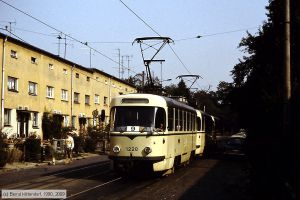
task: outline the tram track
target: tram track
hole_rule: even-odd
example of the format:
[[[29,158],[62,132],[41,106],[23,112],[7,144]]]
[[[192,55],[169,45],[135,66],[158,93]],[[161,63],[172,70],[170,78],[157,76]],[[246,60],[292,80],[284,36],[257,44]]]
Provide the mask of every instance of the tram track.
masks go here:
[[[73,182],[77,180],[82,180],[89,179],[109,173],[109,161],[104,161],[106,162],[103,162],[84,167],[69,170],[65,170],[61,172],[55,173],[51,173],[51,174],[36,178],[30,180],[26,180],[21,182],[13,183],[7,185],[3,185],[0,187],[7,189],[46,189],[57,188],[61,185],[64,186]]]
[[[230,161],[219,159],[203,159],[194,161],[188,166],[178,168],[175,173],[166,177],[156,176],[145,172],[141,173],[134,171],[132,176],[121,176],[110,170],[110,166],[109,162],[101,162],[90,165],[84,165],[80,168],[69,168],[69,170],[59,171],[40,177],[30,180],[8,185],[4,185],[2,189],[40,189],[47,190],[54,189],[67,191],[67,200],[92,199],[99,199],[103,200],[120,199],[126,200],[127,199],[187,199],[198,199],[203,196],[212,199],[218,199],[213,197],[220,197],[221,194],[231,198],[227,191],[234,188],[242,182],[246,183],[247,177],[245,173],[242,169],[246,165],[245,161]],[[218,188],[216,193],[206,193],[210,188]],[[239,196],[240,192],[232,195]],[[225,180],[235,178],[229,182]]]

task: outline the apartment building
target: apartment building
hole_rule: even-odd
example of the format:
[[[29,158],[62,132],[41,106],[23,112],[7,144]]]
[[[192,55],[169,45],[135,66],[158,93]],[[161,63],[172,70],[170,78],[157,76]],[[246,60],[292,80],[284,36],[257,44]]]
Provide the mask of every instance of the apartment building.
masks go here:
[[[136,88],[132,85],[111,75],[97,69],[91,68],[87,68],[53,54],[41,49],[0,33],[0,52],[1,58],[0,63],[1,69],[1,122],[2,132],[6,133],[10,137],[27,137],[34,133],[43,139],[42,126],[42,118],[44,114],[48,114],[59,115],[63,117],[63,126],[68,127],[73,127],[78,130],[83,127],[91,126],[95,126],[100,115],[105,116],[104,120],[107,124],[109,119],[110,99],[117,95],[136,92]]]

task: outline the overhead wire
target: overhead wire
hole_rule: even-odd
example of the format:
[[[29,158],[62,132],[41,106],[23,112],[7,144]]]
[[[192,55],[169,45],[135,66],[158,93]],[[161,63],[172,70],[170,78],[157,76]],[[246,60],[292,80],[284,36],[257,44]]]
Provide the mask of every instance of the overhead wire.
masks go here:
[[[155,30],[146,22],[136,13],[128,6],[121,0],[118,0],[130,11],[139,19],[148,27],[155,33],[159,36],[162,37],[159,33]],[[176,57],[187,71],[191,76],[192,74],[185,64],[183,62],[175,51],[168,42],[168,45]],[[197,83],[199,87],[201,86]]]
[[[98,50],[89,45],[88,44],[87,42],[83,42],[76,38],[68,34],[67,34],[60,30],[50,25],[35,17],[10,4],[4,1],[5,0],[0,0],[3,3],[14,9],[31,18],[48,27],[62,34],[83,45],[84,45],[93,50],[97,53],[101,55],[111,61],[117,64],[119,64],[120,63],[116,61],[108,56],[104,54]]]
[[[25,43],[28,44],[28,42],[27,42],[15,34],[10,31],[6,29],[0,28],[1,30],[5,30],[6,31],[20,40]]]
[[[156,31],[146,22],[138,15],[129,7],[121,0],[118,0],[129,10],[138,18],[149,28],[155,33],[159,36],[161,37],[161,35]]]
[[[91,77],[85,73],[82,72],[78,70],[77,71],[75,67],[75,71],[80,74],[90,78],[91,79],[92,79],[103,84],[108,84],[98,79]],[[18,36],[10,31],[6,29],[0,28],[0,30],[4,30],[11,34],[23,42],[27,44],[30,44],[27,42],[23,39]],[[119,90],[121,89],[119,88],[118,88]],[[101,71],[100,69],[99,71]]]
[[[243,29],[232,30],[223,32],[213,33],[211,34],[199,35],[195,37],[191,37],[179,39],[176,39],[174,40],[175,42],[188,40],[197,39],[204,37],[208,37],[213,36],[226,34],[238,32],[251,30],[252,29],[256,29],[260,27],[261,26],[254,26],[256,27],[241,28]]]

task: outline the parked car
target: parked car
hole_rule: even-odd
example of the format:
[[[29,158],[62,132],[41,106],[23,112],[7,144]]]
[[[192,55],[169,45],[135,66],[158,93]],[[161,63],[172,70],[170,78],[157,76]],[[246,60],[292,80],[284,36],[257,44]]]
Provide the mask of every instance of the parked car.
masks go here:
[[[245,153],[245,147],[246,133],[240,132],[238,133],[233,135],[227,138],[226,143],[225,141],[224,154],[240,155],[244,155]]]

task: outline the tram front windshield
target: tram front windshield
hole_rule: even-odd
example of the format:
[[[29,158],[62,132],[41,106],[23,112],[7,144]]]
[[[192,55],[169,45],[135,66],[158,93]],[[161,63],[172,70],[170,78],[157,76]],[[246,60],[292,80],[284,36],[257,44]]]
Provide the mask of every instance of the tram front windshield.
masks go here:
[[[129,131],[128,128],[130,129],[133,127],[139,127],[139,129],[137,130],[135,129],[130,131],[138,131],[140,131],[142,127],[144,131],[152,131],[155,126],[155,121],[158,121],[156,115],[160,113],[156,111],[159,109],[156,107],[148,107],[140,106],[138,107],[114,107],[112,110],[112,122],[113,128],[112,126],[113,131],[119,131],[123,132],[125,131]]]

